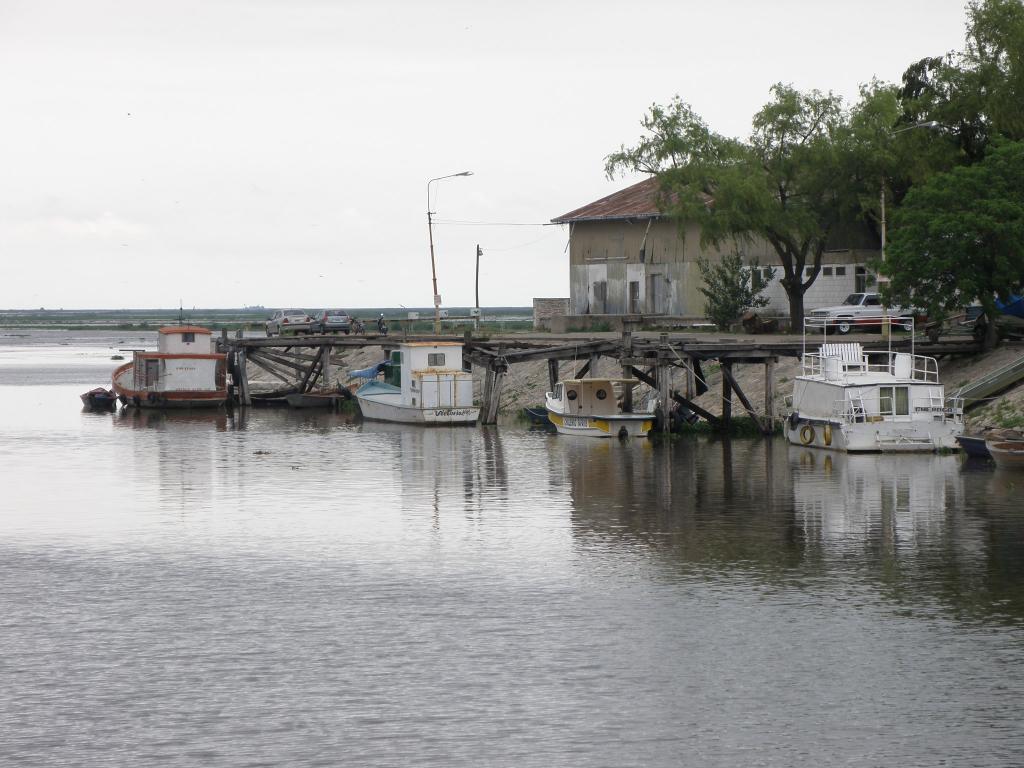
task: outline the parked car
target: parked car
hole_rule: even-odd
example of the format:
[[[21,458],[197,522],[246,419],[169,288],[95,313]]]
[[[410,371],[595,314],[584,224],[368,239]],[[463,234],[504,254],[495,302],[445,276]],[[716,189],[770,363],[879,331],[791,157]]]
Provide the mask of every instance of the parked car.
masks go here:
[[[283,309],[275,311],[266,323],[266,335],[270,337],[291,334],[310,333],[312,320],[304,310],[296,309]]]
[[[901,307],[884,307],[878,293],[854,293],[849,295],[841,305],[816,309],[809,314],[810,324],[819,327],[824,327],[827,332],[835,332],[845,335],[856,329],[863,330],[881,328],[885,317],[889,317],[894,326],[909,329],[913,327],[912,317],[917,313]]]
[[[327,309],[315,314],[312,326],[312,333],[331,333],[342,332],[349,335],[352,324],[352,320],[348,313],[343,310],[337,309]]]

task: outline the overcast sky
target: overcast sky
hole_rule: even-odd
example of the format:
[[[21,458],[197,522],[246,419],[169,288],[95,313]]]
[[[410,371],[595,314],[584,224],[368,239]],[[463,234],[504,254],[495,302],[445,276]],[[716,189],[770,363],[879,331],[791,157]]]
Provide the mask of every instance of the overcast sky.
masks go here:
[[[639,121],[651,102],[667,103],[678,92],[719,132],[743,137],[774,81],[834,91],[850,99],[873,76],[896,82],[910,62],[963,46],[965,16],[963,0],[804,0],[460,2],[357,2],[345,0],[67,0],[0,0],[0,308],[67,308],[276,306],[430,306],[432,293],[426,214],[428,179],[469,169],[475,175],[436,182],[432,208],[441,222],[488,222],[484,225],[437,224],[434,231],[439,288],[446,306],[473,305],[475,246],[483,248],[480,275],[482,305],[528,305],[535,296],[568,296],[567,229],[539,224],[636,181],[604,178],[603,157],[640,136]]]

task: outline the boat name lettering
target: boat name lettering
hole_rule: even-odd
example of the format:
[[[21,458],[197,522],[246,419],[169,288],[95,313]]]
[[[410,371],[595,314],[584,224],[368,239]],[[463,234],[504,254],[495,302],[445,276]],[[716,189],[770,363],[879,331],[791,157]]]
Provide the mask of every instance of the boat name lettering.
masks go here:
[[[435,416],[442,417],[455,417],[468,416],[472,415],[472,410],[468,409],[463,409],[453,408],[451,409],[438,409],[434,410]]]
[[[581,428],[586,428],[590,426],[589,419],[585,417],[566,416],[564,419],[564,425],[568,427]]]

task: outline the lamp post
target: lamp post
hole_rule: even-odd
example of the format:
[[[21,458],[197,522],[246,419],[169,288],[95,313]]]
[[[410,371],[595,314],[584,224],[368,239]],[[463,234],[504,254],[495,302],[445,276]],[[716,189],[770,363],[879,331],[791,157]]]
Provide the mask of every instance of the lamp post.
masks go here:
[[[886,239],[886,219],[885,196],[886,186],[884,176],[880,188],[880,261],[884,270]],[[940,125],[939,121],[932,120],[905,126],[890,133],[890,137],[917,128],[934,128]],[[889,338],[890,332],[890,322],[887,306],[883,306],[883,322],[881,331],[884,338]],[[877,279],[880,289],[883,283],[887,283],[888,279],[880,269]]]
[[[472,175],[472,171],[465,171],[431,179],[427,182],[427,195],[428,201],[427,210],[432,276],[433,299],[434,305],[434,331],[435,335],[439,335],[440,331],[440,312],[441,298],[438,292],[436,272],[436,265],[433,240],[432,235],[432,217],[433,213],[430,209],[431,205],[430,200],[430,185],[434,182],[449,178]]]

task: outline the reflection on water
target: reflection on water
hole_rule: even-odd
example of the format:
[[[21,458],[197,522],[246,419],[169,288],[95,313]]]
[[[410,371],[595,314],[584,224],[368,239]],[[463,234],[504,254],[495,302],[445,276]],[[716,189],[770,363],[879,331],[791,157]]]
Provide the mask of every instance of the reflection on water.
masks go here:
[[[331,765],[817,765],[1018,764],[1022,763],[1024,526],[1021,479],[953,456],[853,456],[810,451],[780,441],[696,439],[669,442],[580,440],[510,428],[415,429],[360,421],[340,413],[264,409],[210,413],[81,412],[76,394],[95,385],[94,366],[26,366],[12,379],[0,353],[0,456],[6,485],[0,501],[0,631],[5,679],[0,691],[0,764]]]

